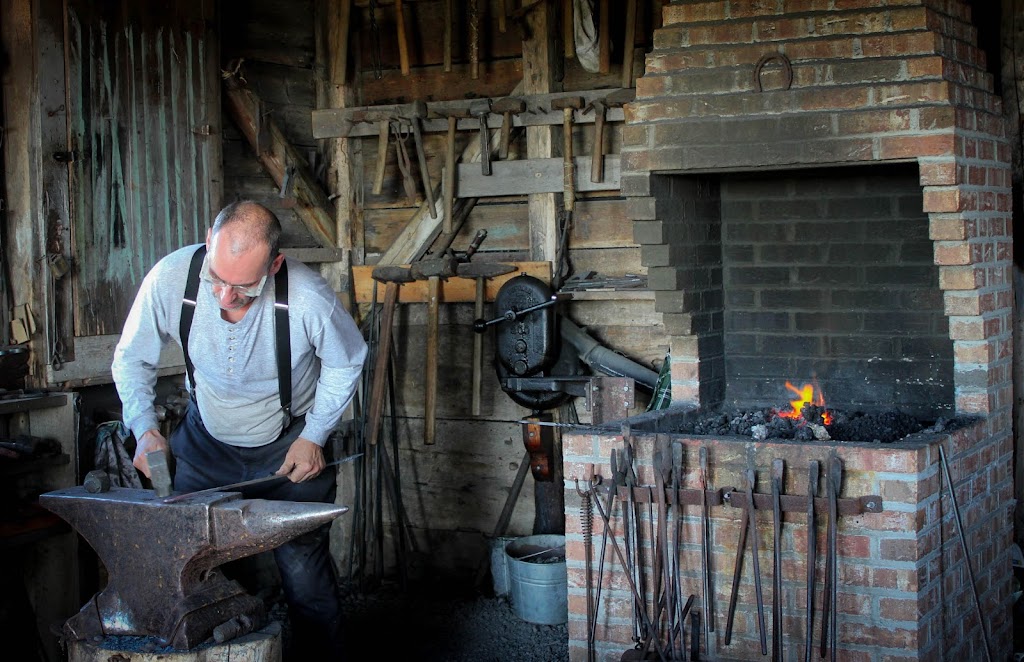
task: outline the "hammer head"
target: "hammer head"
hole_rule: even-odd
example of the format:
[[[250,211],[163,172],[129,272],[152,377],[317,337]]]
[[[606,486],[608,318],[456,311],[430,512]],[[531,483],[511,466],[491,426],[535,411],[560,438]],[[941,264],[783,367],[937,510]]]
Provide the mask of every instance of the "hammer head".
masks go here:
[[[491,104],[490,99],[484,99],[482,100],[473,101],[470,105],[469,110],[470,115],[474,117],[479,117],[487,115],[491,112]]]
[[[604,104],[608,107],[620,107],[635,100],[636,96],[636,92],[635,88],[622,88],[608,95],[604,100]]]
[[[416,100],[411,103],[408,110],[410,119],[427,119],[428,111],[426,103],[420,100]]]
[[[496,113],[511,113],[516,114],[525,112],[526,106],[524,99],[513,97],[507,97],[498,100],[493,103],[491,107],[492,111]]]
[[[551,102],[551,107],[553,110],[576,109],[581,109],[584,105],[584,101],[582,97],[578,96],[570,96],[553,99]]]

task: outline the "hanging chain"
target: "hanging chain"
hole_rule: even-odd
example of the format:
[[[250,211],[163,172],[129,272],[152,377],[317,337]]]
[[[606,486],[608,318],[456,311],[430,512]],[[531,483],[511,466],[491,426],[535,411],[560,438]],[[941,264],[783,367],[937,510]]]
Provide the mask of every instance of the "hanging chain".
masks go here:
[[[370,24],[372,59],[372,64],[374,72],[374,77],[379,80],[383,77],[382,54],[382,50],[379,27],[376,20],[377,0],[370,0],[369,4]]]

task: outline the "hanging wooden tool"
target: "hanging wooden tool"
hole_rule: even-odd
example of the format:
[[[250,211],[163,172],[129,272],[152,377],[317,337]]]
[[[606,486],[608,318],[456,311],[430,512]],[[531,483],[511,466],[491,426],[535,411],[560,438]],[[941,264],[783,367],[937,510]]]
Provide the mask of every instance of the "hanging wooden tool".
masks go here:
[[[424,194],[428,210],[432,218],[437,218],[437,213],[434,202],[433,187],[430,181],[425,152],[423,145],[421,129],[421,123],[427,116],[427,108],[425,102],[418,100],[412,103],[409,118],[412,127],[417,158]]]
[[[552,109],[561,109],[563,114],[563,206],[566,212],[573,212],[575,205],[575,168],[573,158],[573,131],[574,111],[583,108],[583,97],[575,96],[554,99],[551,103]]]
[[[603,75],[610,73],[610,50],[611,46],[610,39],[610,19],[609,0],[600,0],[599,9],[599,22],[598,26],[599,36],[599,73]]]
[[[637,0],[626,0],[625,35],[623,49],[622,88],[628,88],[633,86],[633,68],[635,45],[635,39],[637,12]]]
[[[480,23],[481,19],[480,12],[479,0],[468,0],[469,36],[470,72],[471,78],[475,80],[479,78],[480,48]]]
[[[443,71],[449,74],[452,70],[452,42],[453,22],[454,18],[453,11],[453,0],[444,0],[444,7],[443,48]]]
[[[396,18],[397,36],[399,51],[401,75],[408,76],[410,72],[410,65],[407,39],[404,19],[403,4],[403,0],[394,0]]]

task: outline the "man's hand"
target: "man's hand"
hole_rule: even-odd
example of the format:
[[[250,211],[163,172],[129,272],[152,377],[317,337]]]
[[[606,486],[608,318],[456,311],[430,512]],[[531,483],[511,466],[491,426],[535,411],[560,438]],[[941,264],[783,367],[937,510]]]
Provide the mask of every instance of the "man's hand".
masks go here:
[[[147,478],[151,478],[151,473],[146,455],[149,452],[159,450],[168,451],[168,443],[161,433],[155,428],[144,433],[137,441],[136,448],[133,460],[133,465],[144,474]]]
[[[293,482],[298,483],[313,479],[320,474],[326,465],[322,447],[306,439],[299,437],[291,445],[281,467],[275,474],[280,475],[286,475]]]

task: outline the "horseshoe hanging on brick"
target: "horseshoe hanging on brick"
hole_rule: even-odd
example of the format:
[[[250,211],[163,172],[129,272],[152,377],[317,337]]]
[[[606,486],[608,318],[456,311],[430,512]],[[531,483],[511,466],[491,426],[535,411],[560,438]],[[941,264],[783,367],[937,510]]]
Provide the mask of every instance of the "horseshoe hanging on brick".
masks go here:
[[[791,88],[793,80],[793,71],[791,63],[787,56],[782,53],[773,53],[762,56],[758,61],[755,67],[754,76],[754,82],[758,92],[763,92],[761,80],[761,76],[764,66],[770,62],[777,60],[782,64],[785,75],[785,86],[781,89],[785,91]]]

